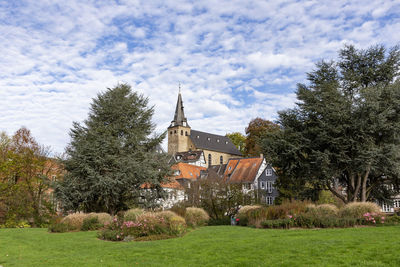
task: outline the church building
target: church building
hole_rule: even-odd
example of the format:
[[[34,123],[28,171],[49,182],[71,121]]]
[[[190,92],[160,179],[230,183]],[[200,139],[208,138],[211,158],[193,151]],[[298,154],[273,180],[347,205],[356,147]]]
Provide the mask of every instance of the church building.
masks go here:
[[[194,155],[198,151],[202,151],[205,159],[206,166],[226,164],[230,158],[237,158],[242,156],[241,152],[235,146],[228,137],[204,132],[191,129],[184,114],[184,108],[181,94],[179,91],[174,118],[169,127],[168,128],[168,154],[175,156],[175,154],[185,152],[190,153],[192,150]]]

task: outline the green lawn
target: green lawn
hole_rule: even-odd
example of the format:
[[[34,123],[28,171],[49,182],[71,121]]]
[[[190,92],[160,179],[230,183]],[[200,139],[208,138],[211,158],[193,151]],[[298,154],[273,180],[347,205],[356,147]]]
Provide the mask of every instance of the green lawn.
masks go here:
[[[95,232],[81,232],[57,234],[50,234],[44,229],[0,229],[0,266],[134,266],[138,265],[169,266],[344,266],[400,266],[400,226],[391,227],[306,230],[268,230],[226,226],[202,227],[193,231],[181,238],[147,242],[125,242],[117,243],[98,240]]]

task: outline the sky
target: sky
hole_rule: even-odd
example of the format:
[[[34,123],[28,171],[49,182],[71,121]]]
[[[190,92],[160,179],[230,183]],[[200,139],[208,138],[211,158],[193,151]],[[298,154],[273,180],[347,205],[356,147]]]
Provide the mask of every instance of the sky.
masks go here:
[[[278,111],[294,107],[296,100],[296,84],[305,82],[306,73],[312,71],[317,61],[335,59],[339,50],[346,44],[352,44],[359,48],[366,48],[372,45],[383,44],[388,48],[400,43],[400,0],[372,1],[313,0],[307,1],[215,0],[193,1],[169,0],[154,1],[148,0],[110,1],[58,0],[36,0],[26,1],[0,0],[0,131],[6,131],[10,136],[22,126],[28,127],[38,142],[51,147],[54,153],[62,153],[70,140],[69,134],[73,121],[82,123],[87,117],[91,101],[100,93],[121,83],[128,83],[135,90],[147,97],[156,110],[153,119],[158,133],[165,131],[173,117],[180,82],[186,117],[192,129],[223,135],[230,132],[238,131],[243,133],[250,120],[257,117],[276,121]]]

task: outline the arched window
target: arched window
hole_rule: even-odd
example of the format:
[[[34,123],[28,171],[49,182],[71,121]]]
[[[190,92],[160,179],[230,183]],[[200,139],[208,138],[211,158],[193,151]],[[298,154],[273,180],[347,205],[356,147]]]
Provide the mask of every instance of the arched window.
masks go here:
[[[188,136],[188,132],[186,130],[185,132],[185,136]]]
[[[223,162],[223,156],[220,156],[220,163],[222,166]]]
[[[212,161],[212,157],[210,153],[208,156],[208,164],[210,167],[212,162],[210,161]]]
[[[183,135],[183,130],[181,130],[181,135]]]

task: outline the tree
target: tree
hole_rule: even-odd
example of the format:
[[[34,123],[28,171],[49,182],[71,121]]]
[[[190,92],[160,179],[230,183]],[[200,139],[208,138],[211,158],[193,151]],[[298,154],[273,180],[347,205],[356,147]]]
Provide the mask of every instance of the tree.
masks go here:
[[[227,132],[226,137],[228,137],[241,153],[244,154],[245,150],[246,137],[242,134],[239,132],[234,132],[232,133],[228,133]]]
[[[296,108],[280,112],[278,121],[283,130],[269,136],[263,140],[264,152],[274,156],[274,164],[279,167],[282,181],[295,182],[297,190],[302,190],[310,186],[318,190],[328,189],[344,202],[357,201],[364,201],[375,199],[386,201],[399,191],[400,157],[400,84],[398,80],[400,61],[400,52],[397,46],[388,51],[381,45],[358,51],[352,46],[346,46],[340,51],[338,62],[328,62],[322,61],[316,64],[316,69],[308,74],[309,85],[299,84],[297,91],[298,104]],[[286,186],[280,181],[280,186]]]
[[[233,216],[237,213],[241,206],[255,204],[257,201],[255,191],[244,192],[242,188],[242,184],[236,183],[237,184],[228,183],[221,177],[219,177],[215,172],[204,178],[200,178],[192,183],[191,186],[186,188],[186,193],[189,197],[186,206],[202,207],[209,214],[212,219],[219,220],[224,218]]]
[[[274,133],[280,130],[279,125],[276,124],[270,121],[259,118],[254,118],[256,119],[251,120],[248,126],[245,130],[246,135],[245,146],[245,156],[259,156],[262,150],[259,144],[263,137],[265,137],[269,133]]]
[[[2,220],[9,225],[22,220],[29,220],[35,225],[39,225],[45,222],[53,211],[50,194],[50,189],[53,176],[61,176],[61,170],[57,161],[49,157],[50,148],[39,145],[33,137],[28,129],[22,127],[10,139],[5,133],[1,134],[0,141],[0,200],[3,217]]]
[[[137,203],[141,190],[141,186],[145,183],[151,184],[151,188],[157,193],[155,199],[162,195],[161,183],[170,171],[167,156],[155,152],[155,148],[164,138],[165,134],[149,136],[153,133],[155,126],[151,121],[154,111],[153,107],[148,107],[148,98],[132,91],[130,86],[126,84],[121,84],[100,94],[93,100],[89,114],[88,119],[84,121],[84,125],[74,122],[70,133],[71,141],[66,150],[66,158],[64,162],[67,173],[63,181],[56,188],[57,197],[62,201],[65,210],[82,210],[86,212],[107,212],[114,214],[118,211],[127,209],[129,203]]]

